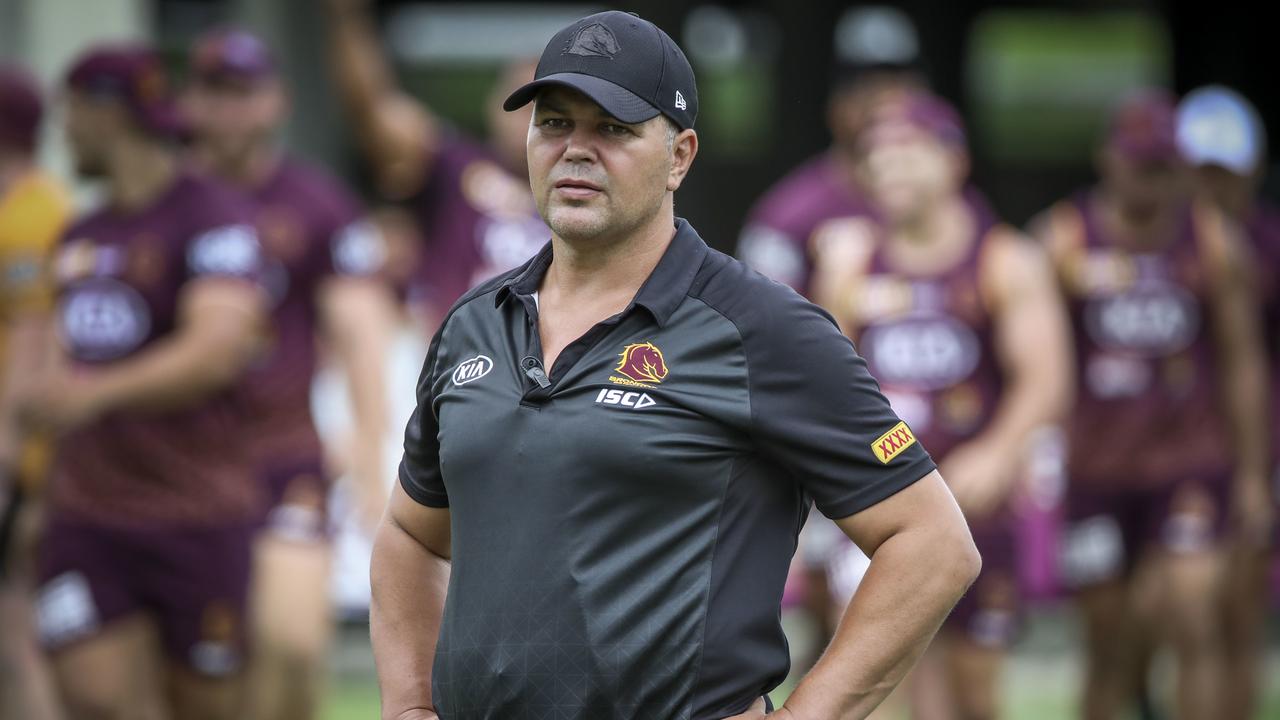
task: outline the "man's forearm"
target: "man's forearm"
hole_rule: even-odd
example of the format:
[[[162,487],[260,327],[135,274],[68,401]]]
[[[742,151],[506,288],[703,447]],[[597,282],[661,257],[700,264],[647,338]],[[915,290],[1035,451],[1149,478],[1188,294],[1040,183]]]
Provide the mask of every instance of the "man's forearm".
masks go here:
[[[826,652],[786,702],[785,708],[797,720],[853,720],[865,718],[899,684],[926,648],[947,615],[976,576],[980,562],[970,542],[949,542],[924,529],[900,533],[888,539],[876,550],[867,573],[852,600]]]
[[[432,668],[447,590],[450,568],[449,561],[431,552],[391,520],[389,514],[380,526],[375,540],[371,564],[372,598],[370,612],[370,630],[382,701],[382,718],[389,720],[400,717],[415,709],[433,710],[431,691]]]
[[[153,344],[135,357],[99,370],[92,370],[91,380],[101,398],[101,411],[126,410],[159,412],[188,406],[230,385],[243,371],[248,362],[254,341],[251,337],[233,337],[238,331],[219,338],[189,336],[182,332]]]

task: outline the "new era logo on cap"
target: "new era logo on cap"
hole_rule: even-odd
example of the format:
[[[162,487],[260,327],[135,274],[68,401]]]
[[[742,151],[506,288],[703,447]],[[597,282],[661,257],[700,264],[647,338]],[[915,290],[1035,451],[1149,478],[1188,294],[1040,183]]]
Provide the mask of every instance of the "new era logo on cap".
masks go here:
[[[504,109],[511,111],[531,102],[542,88],[549,85],[568,86],[586,95],[612,116],[625,123],[642,123],[662,113],[682,129],[692,128],[698,112],[698,100],[694,75],[686,57],[671,37],[653,24],[631,13],[608,11],[583,18],[558,32],[548,43],[539,61],[534,80],[512,93],[503,104]]]

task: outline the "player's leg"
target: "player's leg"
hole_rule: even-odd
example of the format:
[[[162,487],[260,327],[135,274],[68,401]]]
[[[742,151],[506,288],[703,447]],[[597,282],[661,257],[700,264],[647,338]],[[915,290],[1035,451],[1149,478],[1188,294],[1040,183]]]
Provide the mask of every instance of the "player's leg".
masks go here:
[[[49,654],[60,702],[69,720],[161,719],[169,717],[163,710],[160,652],[155,622],[144,610],[132,571],[138,562],[117,531],[54,518],[46,528],[39,554],[39,584],[36,603],[39,635]]]
[[[331,546],[328,542],[300,543],[267,536],[258,539],[255,549],[255,581],[251,603],[251,618],[255,649],[250,668],[251,717],[255,720],[279,720],[314,717],[323,687],[326,655],[332,636],[332,614],[328,584],[331,566]]]
[[[278,485],[280,490],[271,494],[277,501],[255,541],[250,623],[254,646],[249,678],[250,716],[254,720],[302,720],[316,716],[325,678],[327,653],[332,635],[332,610],[329,588],[333,549],[327,533],[326,488],[318,461],[277,473],[284,482],[277,484],[269,477],[269,490]]]
[[[1085,664],[1080,704],[1081,716],[1086,720],[1116,720],[1130,703],[1142,671],[1135,649],[1142,639],[1135,620],[1129,569],[1132,542],[1127,539],[1124,523],[1126,511],[1122,498],[1106,497],[1072,488],[1066,497],[1067,523],[1064,533],[1062,567],[1064,581],[1072,589],[1083,627]]]
[[[168,691],[173,718],[183,720],[242,720],[246,715],[246,621],[251,554],[252,531],[247,523],[167,532],[162,540],[159,536],[152,542],[165,544],[148,559],[154,570],[147,575],[146,586],[151,602],[155,605],[167,661]]]
[[[8,506],[0,514],[0,628],[4,628],[0,635],[0,720],[49,720],[59,717],[51,674],[39,645],[35,629],[34,586],[34,561],[35,543],[39,533],[40,508],[16,487]]]
[[[70,720],[167,720],[170,716],[163,695],[163,665],[155,622],[147,614],[139,613],[110,622],[89,638],[59,649],[52,654],[52,665],[66,717]]]
[[[1260,691],[1261,664],[1263,660],[1271,552],[1269,548],[1262,549],[1234,544],[1230,551],[1223,607],[1226,676],[1221,701],[1221,716],[1226,720],[1249,720],[1253,719]]]
[[[1154,624],[1175,654],[1178,670],[1175,717],[1189,720],[1221,717],[1220,695],[1224,680],[1224,631],[1220,613],[1226,577],[1226,552],[1220,537],[1225,498],[1210,485],[1187,483],[1177,487],[1154,504],[1160,521],[1151,525],[1160,533],[1151,543],[1157,549],[1141,562],[1151,568],[1139,573],[1153,578],[1159,589],[1151,595],[1158,601]]]

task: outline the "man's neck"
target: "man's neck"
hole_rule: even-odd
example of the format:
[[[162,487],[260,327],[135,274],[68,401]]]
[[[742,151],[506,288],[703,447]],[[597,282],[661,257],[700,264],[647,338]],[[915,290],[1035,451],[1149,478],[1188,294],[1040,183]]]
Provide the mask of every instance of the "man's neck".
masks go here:
[[[159,197],[171,184],[178,171],[178,161],[173,150],[159,143],[142,140],[118,145],[110,160],[108,183],[112,204],[119,209],[133,211],[146,207]]]
[[[1179,205],[1167,204],[1145,208],[1128,205],[1112,193],[1102,192],[1098,198],[1104,228],[1123,245],[1144,247],[1163,244],[1167,241],[1176,222]]]
[[[974,218],[963,198],[959,195],[953,195],[931,205],[918,215],[893,225],[888,230],[888,240],[891,260],[893,264],[903,270],[914,272],[930,272],[948,268],[954,264],[968,247],[972,239]]]
[[[669,195],[658,213],[647,223],[625,237],[613,242],[597,243],[590,241],[576,243],[553,237],[553,259],[543,280],[541,292],[555,294],[563,298],[612,298],[624,296],[628,300],[635,295],[661,259],[675,234],[673,209]]]
[[[192,155],[199,167],[227,182],[242,188],[255,188],[266,182],[279,165],[280,153],[274,145],[268,142],[256,142],[247,146],[243,152],[221,151],[208,144],[198,144],[193,148]]]

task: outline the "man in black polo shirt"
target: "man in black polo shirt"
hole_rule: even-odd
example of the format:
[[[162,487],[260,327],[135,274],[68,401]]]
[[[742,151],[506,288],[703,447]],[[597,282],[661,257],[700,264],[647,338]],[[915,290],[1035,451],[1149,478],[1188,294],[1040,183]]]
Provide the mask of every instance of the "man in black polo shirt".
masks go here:
[[[893,412],[851,346],[827,315],[795,294],[707,247],[688,223],[673,216],[673,197],[697,154],[697,97],[692,70],[674,41],[652,24],[627,13],[607,12],[581,19],[551,38],[533,81],[506,100],[507,110],[536,102],[527,144],[531,187],[553,241],[527,265],[473,289],[454,306],[435,336],[418,385],[418,407],[408,425],[399,483],[374,545],[372,627],[385,718],[713,719],[762,717],[770,710],[762,697],[786,676],[789,652],[778,621],[786,570],[811,500],[872,557],[871,567],[827,653],[773,717],[803,719],[864,718],[906,673],[981,564],[963,518],[928,455]]]

